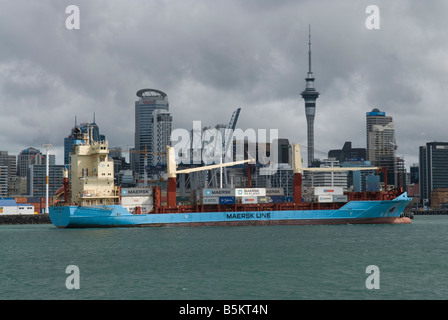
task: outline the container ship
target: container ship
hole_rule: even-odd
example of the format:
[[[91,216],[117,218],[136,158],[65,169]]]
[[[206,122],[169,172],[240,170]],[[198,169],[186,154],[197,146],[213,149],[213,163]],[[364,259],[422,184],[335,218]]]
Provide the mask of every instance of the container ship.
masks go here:
[[[52,223],[58,228],[113,227],[235,226],[262,225],[303,225],[326,224],[365,224],[410,223],[410,219],[402,216],[405,208],[412,199],[405,193],[401,194],[392,192],[350,193],[337,197],[329,194],[319,202],[303,202],[302,197],[302,175],[305,170],[316,171],[354,170],[357,168],[303,168],[299,145],[293,145],[293,199],[289,202],[276,201],[275,196],[266,195],[266,189],[244,188],[231,190],[209,189],[202,190],[206,194],[216,193],[219,200],[214,203],[200,203],[193,205],[176,205],[176,174],[205,170],[246,163],[252,160],[246,160],[179,170],[176,164],[174,149],[167,145],[167,204],[162,206],[161,187],[155,186],[128,188],[121,188],[114,185],[113,160],[108,157],[109,150],[107,141],[94,142],[88,134],[79,131],[71,155],[69,170],[64,173],[64,185],[56,192],[49,210],[49,215]],[[244,195],[263,196],[268,200],[263,203],[251,203],[246,196],[246,201],[235,201],[235,199],[242,200]]]

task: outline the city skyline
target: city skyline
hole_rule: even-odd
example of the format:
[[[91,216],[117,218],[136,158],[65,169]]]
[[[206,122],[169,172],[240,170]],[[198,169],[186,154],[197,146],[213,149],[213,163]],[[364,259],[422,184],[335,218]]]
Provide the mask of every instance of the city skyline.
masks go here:
[[[43,143],[51,143],[59,165],[63,159],[63,139],[72,126],[74,116],[88,120],[95,111],[97,122],[112,146],[132,147],[134,143],[134,92],[141,88],[156,88],[166,92],[170,99],[170,111],[173,117],[173,128],[190,128],[193,121],[198,120],[205,124],[227,123],[235,107],[242,107],[238,128],[278,128],[280,137],[305,146],[307,141],[306,122],[301,94],[307,69],[308,25],[313,25],[313,71],[320,94],[318,115],[314,124],[316,157],[323,158],[317,151],[327,152],[351,140],[355,146],[365,146],[365,113],[376,107],[394,118],[399,157],[404,156],[407,168],[418,161],[418,148],[430,141],[448,141],[444,126],[448,118],[443,106],[448,94],[444,88],[448,69],[446,44],[443,40],[447,22],[443,15],[448,10],[448,3],[434,0],[431,6],[410,1],[377,1],[381,18],[380,30],[370,30],[365,27],[367,1],[323,1],[316,3],[305,1],[225,1],[213,3],[197,0],[177,2],[149,1],[143,4],[130,1],[103,1],[87,2],[49,1],[44,3],[21,5],[13,1],[5,1],[0,12],[1,30],[0,39],[5,46],[0,55],[0,149],[16,155],[28,147],[40,148]],[[65,28],[66,7],[72,3],[80,7],[80,30],[69,30]]]

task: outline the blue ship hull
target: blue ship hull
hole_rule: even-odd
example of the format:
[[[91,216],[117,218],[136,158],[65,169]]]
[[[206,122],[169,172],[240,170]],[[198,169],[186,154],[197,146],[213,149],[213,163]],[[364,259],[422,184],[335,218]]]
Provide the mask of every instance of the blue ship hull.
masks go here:
[[[216,212],[174,213],[140,214],[132,214],[120,205],[83,207],[79,206],[59,206],[49,208],[50,219],[56,227],[65,228],[104,227],[159,227],[182,226],[222,226],[245,225],[298,225],[321,224],[359,224],[394,223],[398,221],[404,209],[412,199],[405,193],[392,201],[352,201],[337,210],[300,210],[266,211]]]

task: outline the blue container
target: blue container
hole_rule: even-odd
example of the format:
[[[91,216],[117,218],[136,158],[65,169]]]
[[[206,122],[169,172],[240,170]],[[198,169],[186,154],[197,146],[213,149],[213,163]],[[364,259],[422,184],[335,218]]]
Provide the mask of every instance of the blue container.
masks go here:
[[[235,197],[233,196],[227,196],[223,197],[219,197],[219,204],[235,204]]]
[[[283,196],[269,196],[270,200],[269,202],[272,203],[281,203],[285,202],[285,197]]]

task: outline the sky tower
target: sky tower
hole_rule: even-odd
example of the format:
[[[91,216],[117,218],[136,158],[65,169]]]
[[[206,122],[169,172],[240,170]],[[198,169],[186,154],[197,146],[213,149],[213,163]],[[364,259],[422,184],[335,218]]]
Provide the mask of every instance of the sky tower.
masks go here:
[[[308,167],[311,166],[312,162],[314,158],[314,122],[316,103],[316,99],[318,98],[319,94],[314,87],[314,79],[311,67],[311,36],[310,25],[309,28],[309,47],[308,58],[309,70],[306,79],[306,89],[300,94],[305,101],[305,110],[307,122],[307,136],[308,158]]]

